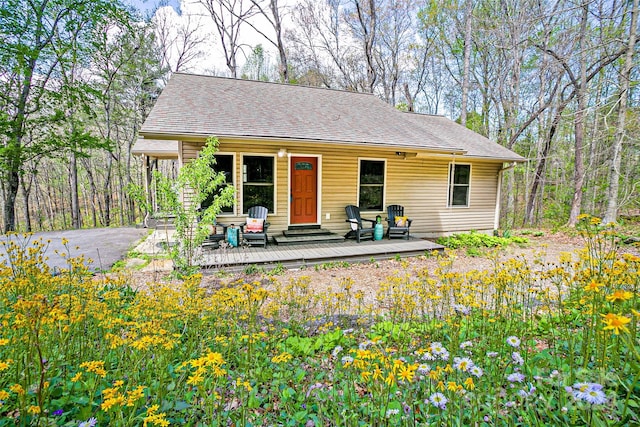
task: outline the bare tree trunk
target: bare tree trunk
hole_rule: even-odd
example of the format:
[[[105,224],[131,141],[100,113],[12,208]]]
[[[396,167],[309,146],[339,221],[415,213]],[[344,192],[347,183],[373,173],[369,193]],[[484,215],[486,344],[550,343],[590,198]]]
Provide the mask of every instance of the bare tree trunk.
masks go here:
[[[15,207],[19,186],[19,173],[14,171],[8,171],[6,184],[4,188],[5,189],[4,200],[4,232],[15,231],[16,229],[16,222]]]
[[[584,132],[585,126],[584,119],[586,114],[587,102],[586,50],[585,43],[586,30],[589,11],[588,7],[588,3],[582,5],[583,11],[580,28],[579,40],[578,44],[580,51],[580,73],[579,82],[573,82],[576,87],[577,108],[574,125],[575,133],[574,137],[575,141],[574,168],[574,192],[567,226],[574,227],[581,210],[585,175],[583,159],[584,145]]]
[[[281,81],[288,83],[289,81],[288,61],[285,47],[283,42],[282,31],[282,26],[280,12],[278,5],[277,0],[270,0],[269,4],[273,18],[273,24],[276,35],[276,43],[280,60],[279,63],[279,70]]]
[[[368,4],[366,6],[366,10],[363,6],[362,1],[358,0],[354,0],[358,19],[362,32],[365,58],[367,67],[367,90],[371,93],[373,93],[377,79],[377,75],[375,66],[374,47],[376,35],[377,21],[377,14],[375,0],[368,0]]]
[[[289,82],[288,58],[283,40],[282,19],[282,12],[278,4],[278,0],[266,0],[268,3],[268,11],[262,4],[264,0],[251,0],[251,2],[271,25],[275,33],[274,37],[269,36],[261,27],[254,25],[250,20],[244,21],[250,26],[272,44],[277,48],[279,59],[278,69],[281,82]]]
[[[255,14],[255,5],[252,1],[246,9],[244,0],[198,0],[205,7],[213,20],[218,33],[225,57],[227,67],[232,77],[237,79],[238,70],[237,59],[237,55],[241,47],[238,40],[240,30],[243,24],[247,22],[249,18]]]
[[[111,224],[111,217],[112,195],[112,189],[111,176],[113,164],[113,158],[111,153],[107,151],[106,156],[106,172],[104,186],[105,184],[104,197],[104,226],[108,228]]]
[[[88,160],[84,164],[87,175],[91,191],[91,198],[93,227],[98,227],[98,216],[103,217],[103,212],[101,200],[98,195],[97,187],[94,175],[91,168],[92,166]],[[96,203],[98,206],[98,210],[96,210]]]
[[[627,107],[627,102],[629,95],[631,71],[634,65],[633,58],[635,50],[637,22],[638,16],[639,0],[634,0],[631,11],[631,16],[629,30],[629,36],[623,69],[619,76],[620,82],[620,90],[618,96],[618,117],[614,139],[609,177],[609,184],[607,194],[607,206],[603,221],[605,223],[612,223],[617,221],[618,209],[618,194],[619,190],[621,158],[622,149],[625,133],[625,123]]]
[[[78,190],[78,176],[77,161],[75,152],[72,151],[69,164],[70,178],[71,204],[71,210],[72,228],[77,229],[81,228],[80,212]]]
[[[470,68],[471,52],[472,24],[473,0],[466,0],[465,7],[465,22],[463,64],[463,75],[461,101],[460,124],[466,127],[467,113],[467,107],[470,85]]]
[[[544,142],[542,151],[539,155],[539,159],[533,179],[525,214],[524,225],[534,225],[534,212],[535,202],[538,194],[539,188],[542,184],[546,163],[553,139],[557,130],[559,124],[562,117],[562,113],[568,104],[569,100],[565,100],[558,108],[550,127],[549,132]]]
[[[21,182],[21,186],[24,204],[23,207],[24,211],[25,223],[25,228],[27,232],[32,232],[31,216],[30,211],[30,189],[31,185],[27,186],[23,176],[20,180]],[[32,181],[33,176],[29,177]]]
[[[34,194],[36,210],[36,218],[35,218],[37,222],[38,230],[43,230],[44,228],[43,224],[42,211],[42,207],[40,194],[37,177],[34,181]]]

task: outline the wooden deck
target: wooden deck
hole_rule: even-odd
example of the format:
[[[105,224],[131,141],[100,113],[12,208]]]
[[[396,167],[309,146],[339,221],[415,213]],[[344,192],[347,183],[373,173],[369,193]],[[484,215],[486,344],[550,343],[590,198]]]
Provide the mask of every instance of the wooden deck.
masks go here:
[[[203,268],[218,268],[228,270],[238,269],[253,264],[259,266],[280,264],[287,268],[298,268],[302,266],[319,264],[331,262],[357,262],[389,259],[397,256],[406,257],[421,255],[431,251],[441,251],[444,247],[431,241],[413,238],[409,240],[399,239],[391,240],[385,239],[378,241],[364,241],[360,243],[350,240],[339,243],[319,243],[296,245],[281,245],[269,244],[266,249],[261,247],[218,248],[205,250],[201,264]]]

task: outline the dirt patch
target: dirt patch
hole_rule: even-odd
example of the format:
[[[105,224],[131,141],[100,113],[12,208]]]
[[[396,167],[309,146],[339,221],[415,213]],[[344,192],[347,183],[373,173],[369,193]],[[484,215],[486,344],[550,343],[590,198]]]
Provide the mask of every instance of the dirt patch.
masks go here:
[[[348,266],[336,266],[330,263],[307,267],[303,269],[288,270],[272,276],[281,283],[285,283],[308,276],[315,292],[320,293],[331,290],[338,291],[344,280],[349,279],[353,280],[352,292],[363,291],[366,301],[372,301],[381,282],[392,276],[409,273],[414,274],[419,271],[425,270],[432,272],[440,266],[437,257],[416,257],[352,264]],[[527,236],[530,242],[525,246],[511,245],[505,248],[485,250],[482,256],[469,256],[464,249],[448,252],[453,258],[452,271],[465,273],[474,270],[482,271],[490,269],[498,262],[521,256],[531,264],[535,261],[548,262],[557,262],[563,253],[569,253],[576,257],[575,252],[584,248],[584,239],[558,233],[535,237]],[[130,272],[132,282],[136,288],[140,289],[150,282],[167,281],[173,265],[170,260],[152,260],[149,264],[137,271]],[[249,281],[264,280],[264,272],[249,274],[240,273],[221,277],[208,271],[203,278],[203,286],[214,289],[242,279]]]
[[[353,264],[347,267],[331,267],[325,269],[323,265],[297,270],[290,270],[274,277],[283,284],[302,277],[309,277],[311,286],[316,293],[323,293],[329,291],[340,291],[343,281],[352,279],[351,293],[362,292],[364,296],[363,301],[365,305],[373,304],[380,285],[389,278],[406,275],[415,276],[417,272],[425,270],[432,273],[441,266],[438,257],[430,257],[420,256],[416,257]],[[572,254],[573,258],[577,257],[576,252],[584,248],[584,239],[571,237],[564,235],[554,235],[550,236],[529,238],[530,243],[525,246],[511,245],[505,248],[495,249],[487,249],[482,256],[469,256],[464,249],[446,252],[453,260],[450,271],[464,273],[475,270],[482,271],[491,269],[499,262],[518,257],[523,257],[531,266],[536,261],[544,263],[557,262],[563,253]],[[255,280],[254,276],[246,279]]]

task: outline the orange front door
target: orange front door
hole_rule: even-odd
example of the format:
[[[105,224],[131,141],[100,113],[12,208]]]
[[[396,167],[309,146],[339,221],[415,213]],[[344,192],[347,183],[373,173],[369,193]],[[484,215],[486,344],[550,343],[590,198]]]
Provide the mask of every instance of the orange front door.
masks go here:
[[[296,224],[317,223],[317,157],[291,157],[291,195],[290,199],[291,219],[291,224]]]

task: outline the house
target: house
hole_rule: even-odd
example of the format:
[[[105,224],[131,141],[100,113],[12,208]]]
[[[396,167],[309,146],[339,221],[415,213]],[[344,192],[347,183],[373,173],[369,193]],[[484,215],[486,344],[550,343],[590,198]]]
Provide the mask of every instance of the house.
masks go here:
[[[386,205],[402,204],[413,221],[411,231],[414,236],[429,237],[468,230],[491,231],[498,227],[501,174],[511,163],[524,161],[523,157],[444,117],[402,112],[395,109],[373,95],[320,88],[176,73],[170,79],[142,127],[134,152],[150,157],[175,155],[180,165],[196,157],[208,136],[216,136],[220,142],[216,169],[225,172],[237,191],[236,205],[221,213],[219,222],[242,223],[249,208],[260,204],[269,208],[270,235],[279,234],[290,227],[304,225],[320,226],[338,233],[347,233],[345,205],[359,205],[364,218],[386,217]]]

